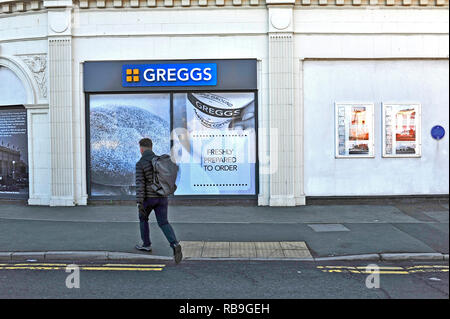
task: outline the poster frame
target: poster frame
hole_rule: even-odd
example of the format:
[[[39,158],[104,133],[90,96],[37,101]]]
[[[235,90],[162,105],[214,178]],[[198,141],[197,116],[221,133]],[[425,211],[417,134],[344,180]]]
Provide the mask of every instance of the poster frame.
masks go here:
[[[336,100],[334,104],[335,108],[335,128],[334,132],[335,136],[335,158],[338,159],[364,158],[375,158],[375,140],[374,131],[375,121],[374,102],[336,102]],[[372,123],[369,131],[369,154],[353,155],[339,155],[339,121],[338,110],[339,106],[368,106],[371,113],[369,117]]]
[[[421,103],[417,102],[408,103],[402,102],[398,103],[394,102],[381,102],[382,129],[382,158],[420,158],[421,156],[422,143],[421,138],[422,132],[421,127],[422,117],[421,108],[422,110]],[[416,144],[417,144],[416,148],[417,152],[414,154],[386,154],[386,107],[391,106],[403,106],[401,105],[408,106],[415,106],[417,111],[416,112]]]
[[[31,180],[30,166],[29,139],[30,138],[29,133],[29,124],[28,126],[29,115],[27,111],[25,106],[23,105],[17,104],[19,105],[2,105],[1,104],[0,109],[24,110],[26,115],[26,123],[27,135],[26,139],[28,156],[28,160],[27,164],[28,168],[28,191],[25,193],[20,194],[14,193],[0,193],[0,200],[18,199],[19,200],[29,199],[30,194]]]

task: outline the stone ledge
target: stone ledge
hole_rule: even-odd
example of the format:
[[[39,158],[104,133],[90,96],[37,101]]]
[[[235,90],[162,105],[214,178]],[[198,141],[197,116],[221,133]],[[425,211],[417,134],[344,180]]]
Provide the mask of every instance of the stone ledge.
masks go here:
[[[337,8],[342,9],[354,7],[356,8],[369,7],[384,7],[388,8],[399,7],[409,8],[416,7],[422,8],[441,7],[448,7],[450,0],[198,0],[194,1],[188,0],[30,0],[0,0],[0,15],[4,15],[29,11],[34,11],[51,8],[72,7],[83,10],[92,9],[115,9],[119,10],[128,8],[132,9],[147,8],[170,8],[179,9],[191,7],[206,8],[237,7],[235,8],[248,7],[264,7],[268,5],[278,5],[289,4],[297,7]]]

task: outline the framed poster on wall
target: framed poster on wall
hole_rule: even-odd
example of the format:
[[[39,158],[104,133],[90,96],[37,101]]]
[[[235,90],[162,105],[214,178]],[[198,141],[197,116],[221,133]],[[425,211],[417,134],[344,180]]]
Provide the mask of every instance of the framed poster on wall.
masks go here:
[[[382,103],[382,117],[383,153],[383,157],[421,157],[421,130],[420,126],[421,122],[421,105],[418,103],[407,104],[389,103]]]
[[[0,107],[0,198],[19,198],[28,196],[29,188],[28,149],[27,118],[27,112],[24,107],[19,106],[15,107]]]
[[[374,103],[341,103],[335,102],[335,154],[336,158],[349,158],[370,157],[374,157]]]

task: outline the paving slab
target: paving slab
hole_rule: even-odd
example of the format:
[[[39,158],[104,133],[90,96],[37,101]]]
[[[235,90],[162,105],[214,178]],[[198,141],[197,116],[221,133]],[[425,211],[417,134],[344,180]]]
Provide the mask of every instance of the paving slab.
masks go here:
[[[346,231],[350,231],[348,228],[341,224],[308,224],[308,226],[312,228],[315,232],[335,232]]]
[[[255,246],[257,250],[282,250],[280,242],[267,242],[261,241],[263,242],[255,242]]]
[[[183,251],[196,257],[203,256],[204,242],[261,242],[254,250],[243,244],[231,244],[206,247],[205,255],[213,254],[212,250],[223,249],[218,255],[242,256],[246,254],[275,257],[305,253],[309,249],[312,256],[317,257],[400,252],[448,253],[448,203],[394,206],[390,205],[333,205],[289,207],[191,206],[169,206],[169,217],[178,239],[183,241]],[[172,250],[156,222],[154,214],[150,217],[151,237],[153,252],[149,254],[140,252],[134,249],[135,244],[140,242],[138,218],[135,206],[41,207],[33,207],[13,205],[0,205],[0,251],[111,251],[159,256],[172,256]],[[316,232],[307,225],[334,224],[347,231],[334,231]],[[306,242],[305,246],[292,246],[289,242]],[[287,253],[284,250],[300,250]]]
[[[285,257],[290,258],[313,258],[308,250],[303,250],[287,249],[283,249],[283,254],[284,252]]]
[[[213,258],[245,258],[247,259],[254,258],[313,258],[304,242],[204,242],[202,245],[202,242],[189,241],[187,242],[181,242],[183,249],[183,256],[190,258],[198,257]]]
[[[257,258],[284,258],[285,256],[282,249],[256,249],[256,252]]]
[[[424,214],[437,221],[440,222],[444,223],[448,223],[449,221],[449,212],[447,211],[431,211],[427,212],[424,212]]]
[[[178,206],[170,205],[169,210],[169,219],[174,223],[301,223],[362,223],[395,222],[400,223],[421,222],[415,218],[404,213],[397,207],[390,205],[323,205],[288,207],[271,207],[265,206],[253,207],[231,206]],[[135,205],[125,206],[115,205],[93,206],[58,207],[1,205],[0,218],[9,219],[86,222],[138,222],[138,214]],[[156,217],[152,213],[149,220],[156,222]]]
[[[283,250],[288,249],[305,250],[309,249],[308,248],[305,242],[280,242],[281,246],[281,247]]]
[[[325,232],[317,233],[309,229],[302,229],[303,240],[307,243],[313,256],[318,257],[337,256],[346,255],[395,252],[436,252],[430,246],[389,224],[346,224],[345,226],[351,230],[348,232]]]
[[[256,253],[256,248],[255,243],[251,242],[230,242],[230,257],[256,258],[257,254]]]
[[[206,257],[225,258],[230,257],[230,251],[229,249],[225,249],[209,248],[204,247],[202,251],[201,257]]]
[[[228,242],[205,242],[203,249],[206,250],[218,249],[225,250],[229,250],[230,248],[230,243]]]
[[[446,227],[442,224],[433,223],[415,224],[405,224],[393,224],[395,227],[414,238],[424,243],[430,247],[435,251],[443,253],[449,253],[449,243],[448,222]]]

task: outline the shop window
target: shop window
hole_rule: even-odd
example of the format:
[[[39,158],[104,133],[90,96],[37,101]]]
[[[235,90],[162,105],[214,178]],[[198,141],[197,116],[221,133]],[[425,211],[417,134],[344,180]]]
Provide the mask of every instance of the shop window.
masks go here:
[[[179,164],[178,188],[174,195],[256,195],[256,137],[255,92],[237,93],[187,93],[100,94],[89,94],[90,172],[90,196],[130,197],[135,195],[135,164],[140,158],[138,142],[142,137],[150,137],[153,142],[155,154],[172,154]]]
[[[240,194],[255,195],[256,142],[255,125],[255,98],[254,93],[181,93],[174,95],[174,146],[180,165],[180,175],[176,195],[197,195]]]
[[[144,137],[152,138],[154,145],[154,150],[156,154],[170,153],[170,94],[110,94],[108,95],[90,95],[90,174],[91,188],[90,192],[92,196],[126,196],[135,194],[135,165],[140,156],[138,141]]]

